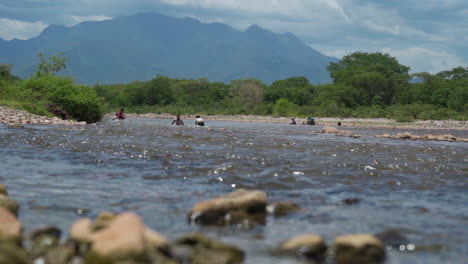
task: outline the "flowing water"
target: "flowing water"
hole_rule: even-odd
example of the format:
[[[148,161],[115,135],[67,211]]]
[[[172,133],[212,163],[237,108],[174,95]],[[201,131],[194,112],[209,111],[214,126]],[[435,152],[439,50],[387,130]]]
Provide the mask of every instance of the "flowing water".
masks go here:
[[[122,122],[107,122],[94,126],[28,126],[22,129],[10,129],[0,123],[0,182],[6,185],[12,198],[20,203],[20,218],[27,231],[49,223],[68,231],[72,222],[81,217],[94,217],[101,211],[133,211],[141,216],[146,224],[173,240],[190,231],[201,231],[209,236],[240,246],[247,254],[246,263],[296,263],[295,258],[280,258],[271,256],[269,252],[282,241],[296,235],[308,232],[321,234],[329,244],[338,235],[353,233],[377,233],[393,228],[399,229],[406,238],[420,250],[389,249],[387,263],[464,263],[468,257],[468,143],[400,141],[375,138],[376,134],[404,132],[397,129],[391,131],[366,128],[346,129],[365,135],[358,139],[318,133],[321,127],[212,121],[204,128],[189,126],[181,127],[169,126],[171,120],[135,119]],[[231,192],[237,188],[259,189],[268,192],[269,201],[292,201],[305,208],[302,212],[280,218],[268,217],[266,225],[247,230],[237,227],[205,228],[189,224],[186,218],[187,213],[196,202]],[[465,131],[432,131],[414,130],[415,134],[441,134],[449,132],[457,136],[468,136]],[[356,197],[362,201],[354,205],[343,205],[342,200]]]

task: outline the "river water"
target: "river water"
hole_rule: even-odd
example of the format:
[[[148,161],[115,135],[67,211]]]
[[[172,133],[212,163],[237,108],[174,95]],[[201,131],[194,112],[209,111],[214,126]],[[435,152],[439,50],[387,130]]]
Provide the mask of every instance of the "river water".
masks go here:
[[[201,231],[210,236],[241,247],[247,254],[246,263],[296,263],[296,259],[272,257],[269,252],[282,241],[296,235],[308,232],[321,234],[329,244],[338,235],[353,233],[375,233],[397,228],[418,250],[389,249],[387,263],[464,263],[468,257],[468,143],[400,141],[372,137],[377,134],[404,132],[396,129],[390,131],[372,128],[345,128],[364,135],[359,139],[318,133],[321,128],[312,126],[212,121],[208,122],[209,127],[200,128],[189,125],[182,127],[170,126],[171,120],[149,119],[134,119],[121,122],[107,122],[94,126],[27,126],[22,129],[10,129],[0,123],[0,182],[7,186],[10,196],[21,204],[20,218],[27,231],[46,224],[56,225],[66,231],[73,221],[81,217],[94,217],[101,211],[133,211],[141,216],[146,224],[173,240],[190,231]],[[185,216],[196,202],[231,192],[237,188],[259,189],[268,192],[269,201],[293,201],[305,209],[301,212],[281,218],[268,217],[266,225],[247,230],[237,227],[205,228],[188,224]],[[438,134],[449,133],[467,138],[467,131],[404,130],[417,134]],[[360,203],[345,206],[342,201],[348,198],[360,198]]]

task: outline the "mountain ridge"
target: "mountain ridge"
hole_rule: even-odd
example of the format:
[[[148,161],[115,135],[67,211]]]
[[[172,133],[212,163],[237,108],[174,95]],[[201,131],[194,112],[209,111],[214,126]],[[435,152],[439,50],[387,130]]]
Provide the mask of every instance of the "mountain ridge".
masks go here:
[[[205,77],[212,81],[228,82],[235,79],[255,78],[270,83],[276,80],[296,76],[304,76],[314,83],[322,83],[330,81],[326,67],[328,63],[337,59],[322,54],[304,43],[296,36],[291,33],[276,34],[257,25],[252,25],[243,31],[237,30],[226,24],[220,23],[204,23],[191,17],[175,18],[155,13],[141,13],[135,15],[118,17],[111,20],[83,22],[74,26],[50,25],[37,36],[27,40],[0,40],[0,63],[14,64],[13,73],[23,78],[28,77],[33,73],[38,62],[37,54],[41,52],[49,55],[62,52],[68,60],[67,69],[62,73],[73,77],[80,83],[90,84],[101,83],[124,83],[151,79],[159,74],[175,78],[185,78],[189,79]]]

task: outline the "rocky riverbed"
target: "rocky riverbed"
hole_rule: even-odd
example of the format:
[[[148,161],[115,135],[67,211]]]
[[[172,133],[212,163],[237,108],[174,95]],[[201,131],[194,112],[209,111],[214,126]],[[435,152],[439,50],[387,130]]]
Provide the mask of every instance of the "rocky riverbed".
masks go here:
[[[26,111],[14,109],[4,106],[0,106],[0,123],[19,124],[37,124],[50,125],[48,124],[57,125],[85,125],[87,122],[79,122],[71,120],[63,120],[56,117],[51,118],[49,117],[32,114]]]
[[[244,263],[246,255],[239,247],[212,239],[199,232],[187,234],[174,241],[170,241],[163,235],[146,226],[140,216],[130,212],[115,213],[102,211],[95,219],[85,218],[77,219],[71,226],[68,238],[62,239],[62,230],[54,226],[38,227],[25,236],[23,232],[23,225],[17,217],[18,209],[17,202],[8,196],[8,192],[4,185],[0,184],[0,263],[29,264],[47,263],[54,264],[210,264],[229,264]],[[384,263],[386,256],[384,243],[376,235],[366,234],[355,234],[338,236],[329,247],[320,235],[307,233],[292,238],[271,249],[271,255],[296,257],[304,263],[371,264]],[[229,194],[197,203],[188,214],[189,223],[224,227],[223,226],[253,221],[257,224],[263,224],[268,212],[273,213],[267,206],[268,201],[266,192],[240,189]],[[282,203],[282,207],[286,208],[292,204]],[[294,204],[292,212],[296,212],[298,206]]]

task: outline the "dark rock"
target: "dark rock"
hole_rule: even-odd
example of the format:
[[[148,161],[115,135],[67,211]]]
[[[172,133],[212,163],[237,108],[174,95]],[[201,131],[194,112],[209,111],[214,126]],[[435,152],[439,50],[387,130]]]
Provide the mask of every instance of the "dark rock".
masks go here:
[[[347,198],[343,200],[342,199],[341,204],[346,205],[354,205],[359,204],[362,200],[359,198]]]
[[[327,248],[327,246],[321,236],[314,234],[304,234],[295,237],[282,243],[279,248],[277,252],[281,253],[279,254],[295,255],[319,262],[324,261]]]
[[[192,248],[192,254],[190,258],[190,263],[195,264],[228,264],[243,263],[244,258],[244,254],[242,250],[234,246],[225,244],[221,242],[208,238],[204,236],[200,233],[193,233],[185,236],[179,239],[176,244],[180,246],[184,246]]]
[[[16,245],[16,244],[3,241],[1,241],[0,244],[0,264],[29,264],[29,261],[27,253],[24,249]]]
[[[291,202],[278,202],[268,206],[268,212],[272,214],[276,217],[286,216],[287,215],[293,213],[295,213],[301,210],[301,207],[295,203]]]
[[[385,253],[384,244],[376,237],[372,235],[366,234],[353,234],[351,235],[346,235],[338,237],[335,240],[332,247],[332,251],[334,255],[335,261],[336,264],[379,264],[384,263],[385,259]]]
[[[403,235],[399,229],[390,229],[383,232],[377,233],[376,232],[375,236],[388,246],[399,248],[402,245],[407,245],[409,242],[407,238]]]
[[[46,235],[52,236],[58,238],[56,239],[60,239],[62,232],[59,228],[52,226],[46,226],[34,230],[30,232],[29,236],[32,241],[33,241],[39,237],[39,236]]]

